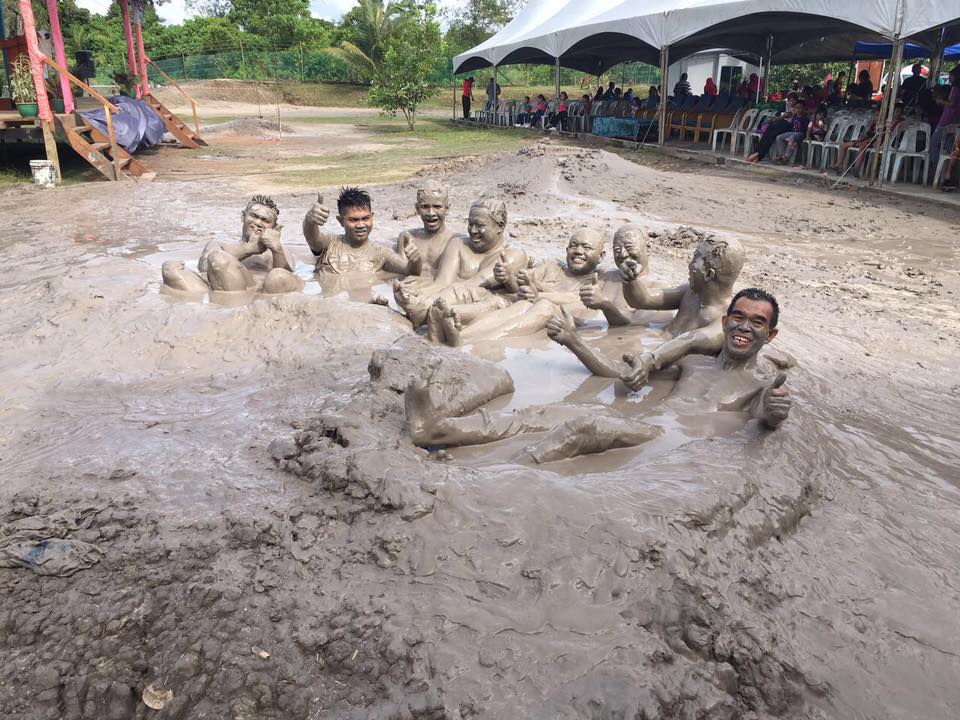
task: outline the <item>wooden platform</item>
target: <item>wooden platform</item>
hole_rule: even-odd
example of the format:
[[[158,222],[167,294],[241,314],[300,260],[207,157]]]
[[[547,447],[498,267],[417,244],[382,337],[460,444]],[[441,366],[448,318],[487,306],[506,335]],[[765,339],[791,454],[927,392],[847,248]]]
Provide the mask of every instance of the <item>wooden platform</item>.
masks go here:
[[[11,129],[20,128],[39,127],[39,118],[25,118],[15,111],[0,111],[0,129]]]

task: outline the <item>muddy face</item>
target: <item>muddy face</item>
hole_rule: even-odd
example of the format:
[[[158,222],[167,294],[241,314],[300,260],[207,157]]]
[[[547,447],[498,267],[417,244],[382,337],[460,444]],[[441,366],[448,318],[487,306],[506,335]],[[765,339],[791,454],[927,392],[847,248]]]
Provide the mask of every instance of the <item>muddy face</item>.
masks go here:
[[[468,233],[475,251],[482,253],[489,252],[502,243],[502,235],[503,229],[493,218],[490,212],[481,207],[473,207],[470,211],[468,222]]]
[[[698,248],[688,266],[689,284],[692,289],[697,292],[702,291],[707,285],[714,274],[713,268],[709,268],[703,254],[699,248]]]
[[[449,206],[446,200],[438,194],[431,193],[424,196],[417,204],[416,209],[423,223],[423,227],[427,233],[433,234],[437,232],[444,226]]]
[[[779,330],[770,326],[773,313],[773,307],[766,301],[740,297],[728,315],[723,316],[724,339],[724,352],[732,358],[749,359],[755,356],[765,344],[773,340]]]
[[[338,220],[343,228],[346,241],[353,246],[360,246],[367,242],[373,228],[373,211],[368,208],[355,207],[345,209],[342,215],[338,215]]]
[[[644,242],[637,231],[630,231],[622,232],[618,231],[614,236],[613,245],[613,255],[616,266],[619,268],[626,259],[633,259],[644,269],[646,269],[648,261],[644,246]]]
[[[277,220],[277,215],[272,209],[266,206],[258,204],[252,204],[243,211],[242,216],[242,237],[244,242],[258,242],[264,229],[275,227]]]
[[[580,275],[593,272],[602,260],[605,254],[602,239],[595,233],[588,230],[580,230],[570,238],[566,251],[567,265],[573,274]]]

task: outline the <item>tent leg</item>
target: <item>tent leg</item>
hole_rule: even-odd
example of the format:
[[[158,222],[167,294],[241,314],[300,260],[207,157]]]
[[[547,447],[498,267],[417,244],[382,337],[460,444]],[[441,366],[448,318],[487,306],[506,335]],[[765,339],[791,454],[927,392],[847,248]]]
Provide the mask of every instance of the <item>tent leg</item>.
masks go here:
[[[668,94],[667,86],[668,82],[669,52],[669,46],[666,46],[661,49],[661,73],[660,96],[658,111],[658,144],[662,147],[665,143],[667,139],[666,116],[666,109]]]
[[[938,41],[935,48],[935,53],[931,61],[927,82],[929,88],[935,87],[943,64],[943,59],[945,48],[945,27],[941,27],[938,36]]]
[[[884,133],[882,143],[884,159],[888,156],[892,134],[892,125],[895,112],[896,100],[900,84],[900,69],[903,63],[903,55],[905,40],[901,38],[895,42],[893,49],[893,56],[891,60],[891,69],[888,73],[887,89],[885,95],[886,105],[886,116]],[[884,185],[885,173],[881,170],[879,181],[879,188]]]
[[[555,100],[559,103],[560,89],[560,59],[558,55],[555,60]]]

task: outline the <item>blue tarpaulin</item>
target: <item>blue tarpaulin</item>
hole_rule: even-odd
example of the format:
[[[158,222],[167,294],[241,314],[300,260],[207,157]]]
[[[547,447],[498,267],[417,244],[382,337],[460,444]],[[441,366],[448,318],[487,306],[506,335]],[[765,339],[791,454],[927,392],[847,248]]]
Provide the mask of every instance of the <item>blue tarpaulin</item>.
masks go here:
[[[131,153],[151,147],[160,143],[166,131],[164,123],[152,108],[144,101],[124,96],[117,96],[108,99],[121,111],[113,116],[112,121],[117,141],[127,152]],[[104,135],[108,135],[103,109],[80,114]]]
[[[892,54],[892,44],[886,43],[875,43],[857,42],[853,53],[855,57],[865,57],[890,58]],[[904,59],[930,58],[934,54],[931,49],[911,43],[906,43],[904,50]],[[960,60],[960,43],[946,48],[944,54],[944,60]]]

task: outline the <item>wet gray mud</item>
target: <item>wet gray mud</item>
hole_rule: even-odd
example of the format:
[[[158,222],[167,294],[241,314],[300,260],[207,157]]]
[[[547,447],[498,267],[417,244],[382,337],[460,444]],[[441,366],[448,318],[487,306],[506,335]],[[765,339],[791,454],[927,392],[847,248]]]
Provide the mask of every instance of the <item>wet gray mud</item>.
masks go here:
[[[766,182],[649,169],[598,151],[542,145],[485,164],[482,175],[447,168],[454,223],[480,192],[498,188],[508,198],[510,239],[538,257],[558,257],[572,229],[587,222],[609,234],[625,220],[651,228],[651,273],[664,282],[682,278],[696,236],[677,227],[740,235],[750,253],[741,283],[765,285],[782,300],[780,347],[801,361],[788,375],[795,410],[781,430],[765,434],[752,423],[712,439],[669,428],[672,444],[535,467],[510,461],[507,447],[429,453],[408,442],[402,396],[409,380],[430,373],[450,387],[446,400],[455,412],[468,384],[502,410],[561,400],[650,407],[669,389],[657,384],[643,397],[628,397],[611,382],[589,377],[562,351],[534,337],[462,351],[428,346],[392,309],[313,292],[224,303],[183,301],[159,292],[160,266],[167,258],[193,261],[207,240],[237,237],[243,190],[172,183],[130,186],[78,186],[49,195],[21,188],[0,193],[5,263],[0,271],[0,465],[0,710],[6,718],[630,718],[954,718],[960,714],[960,560],[960,478],[956,216],[950,211]],[[412,182],[375,188],[381,242],[414,223]],[[288,233],[322,187],[276,195]],[[308,278],[309,254],[301,239],[284,236]],[[39,540],[51,563],[34,562]]]

